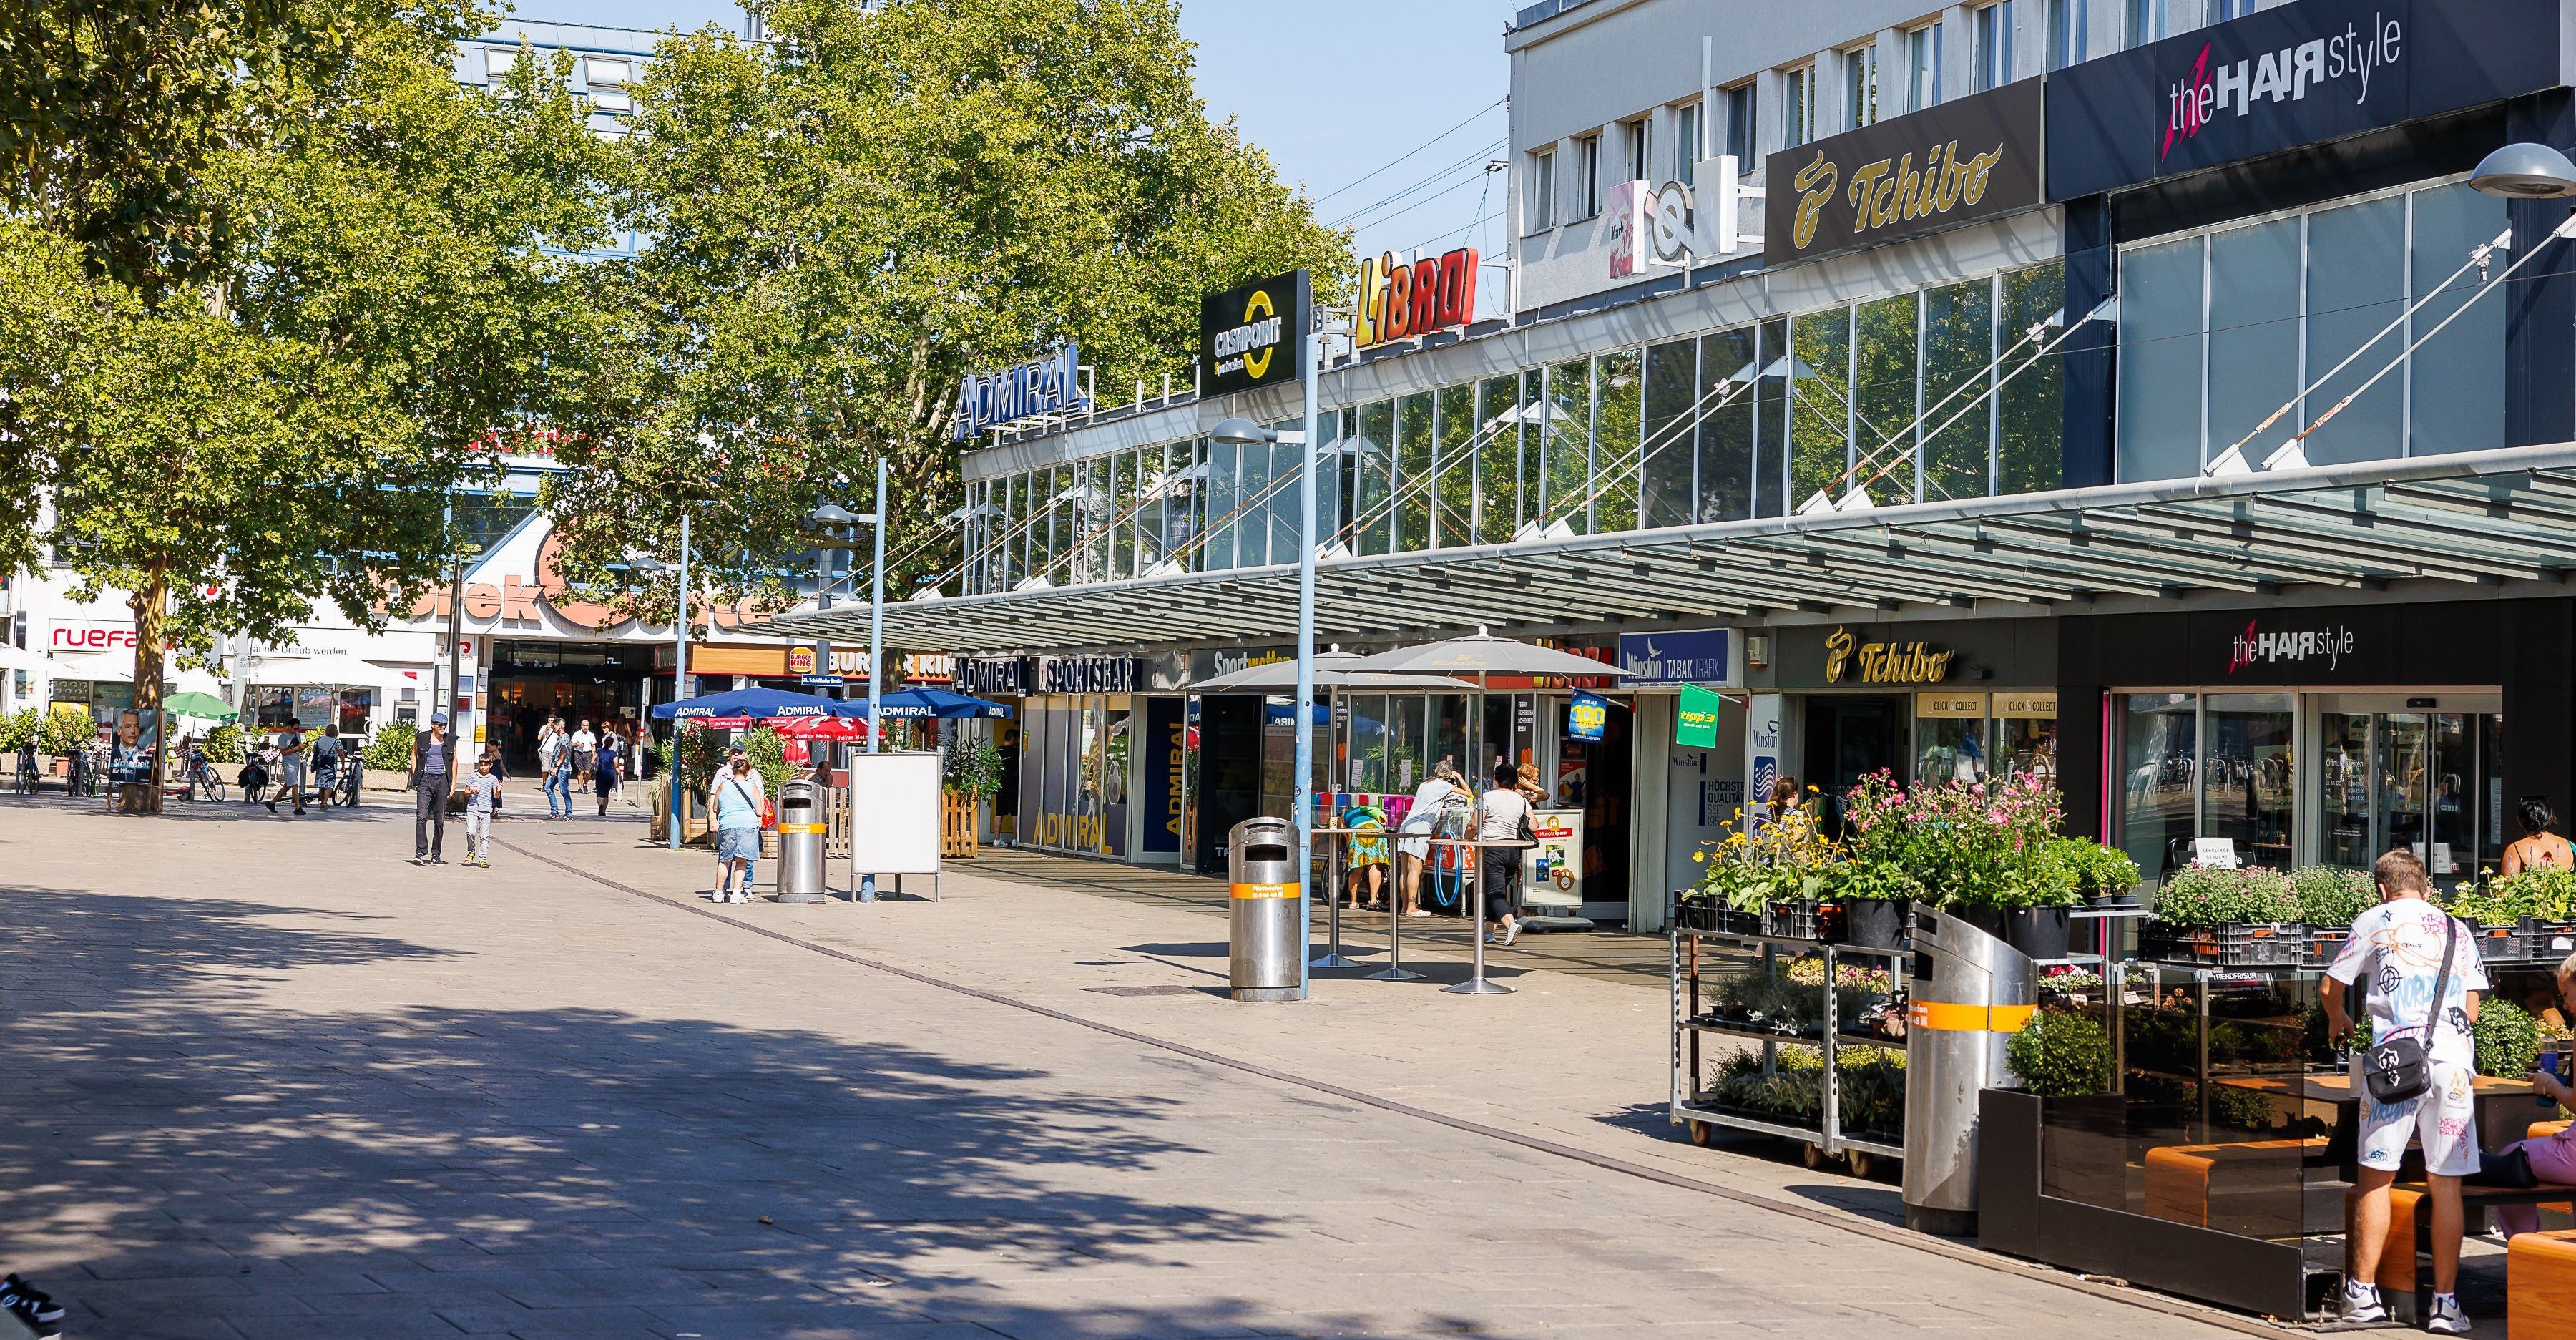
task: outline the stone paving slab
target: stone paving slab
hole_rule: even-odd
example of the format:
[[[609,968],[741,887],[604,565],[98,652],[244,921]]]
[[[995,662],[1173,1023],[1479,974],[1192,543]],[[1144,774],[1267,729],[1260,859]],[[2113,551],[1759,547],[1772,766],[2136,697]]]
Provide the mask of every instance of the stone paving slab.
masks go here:
[[[2147,1338],[2221,1334],[2217,1326],[1893,1242],[1880,1221],[1818,1200],[1831,1189],[1885,1212],[1893,1188],[1677,1145],[1662,1121],[1662,993],[1569,972],[1523,970],[1517,996],[1470,998],[1384,983],[1332,982],[1309,1004],[1245,1007],[1208,995],[1104,997],[1085,986],[1206,982],[1218,934],[1203,912],[955,874],[945,902],[715,908],[689,900],[711,863],[640,846],[635,821],[505,822],[495,870],[408,866],[409,827],[389,813],[136,820],[50,802],[0,801],[0,1018],[15,1082],[0,1093],[0,1263],[29,1272],[74,1308],[73,1336],[893,1336],[1568,1335],[2030,1330]],[[1441,1123],[1433,1115],[1546,1142],[1597,1163]]]

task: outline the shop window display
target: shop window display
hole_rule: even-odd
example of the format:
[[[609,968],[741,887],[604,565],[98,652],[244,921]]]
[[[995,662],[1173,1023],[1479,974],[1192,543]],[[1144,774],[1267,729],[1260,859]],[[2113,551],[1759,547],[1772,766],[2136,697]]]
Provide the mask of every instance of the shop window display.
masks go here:
[[[2206,756],[2201,770],[2204,813],[2198,836],[2231,838],[2243,863],[2285,870],[2292,864],[2294,773],[2292,700],[2289,694],[2210,695],[2206,701]]]
[[[2127,694],[2122,713],[2121,846],[2149,879],[2160,879],[2176,868],[2172,845],[2196,836],[2198,753],[2198,697],[2192,694]]]

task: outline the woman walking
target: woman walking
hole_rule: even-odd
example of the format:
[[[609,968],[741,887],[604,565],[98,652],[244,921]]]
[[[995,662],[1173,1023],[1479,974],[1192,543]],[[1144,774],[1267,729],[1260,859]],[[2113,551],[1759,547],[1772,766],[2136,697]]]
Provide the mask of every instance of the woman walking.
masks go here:
[[[1494,786],[1476,801],[1475,830],[1480,843],[1511,843],[1528,841],[1523,834],[1532,813],[1528,799],[1519,791],[1520,772],[1513,764],[1505,763],[1494,769]],[[1517,938],[1520,927],[1511,910],[1512,883],[1525,853],[1524,847],[1478,847],[1485,919],[1501,928],[1499,941],[1489,932],[1488,942],[1508,946]]]
[[[716,817],[716,851],[721,867],[722,881],[715,901],[723,903],[749,903],[751,865],[759,853],[761,826],[761,783],[745,752],[737,747],[714,785],[713,807]]]
[[[623,743],[617,732],[612,729],[600,733],[596,755],[594,777],[597,817],[605,817],[612,797],[619,791],[621,778],[620,761],[623,751]]]

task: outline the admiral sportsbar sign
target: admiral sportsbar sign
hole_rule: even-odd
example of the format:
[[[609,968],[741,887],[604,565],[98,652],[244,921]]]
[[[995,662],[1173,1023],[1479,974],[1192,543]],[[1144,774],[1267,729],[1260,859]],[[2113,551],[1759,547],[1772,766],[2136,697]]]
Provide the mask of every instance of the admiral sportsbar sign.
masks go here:
[[[1199,344],[1203,393],[1221,395],[1280,382],[1295,381],[1301,374],[1310,323],[1311,289],[1308,271],[1300,270],[1203,298]]]
[[[1079,411],[1090,403],[1082,391],[1077,344],[1068,341],[1046,358],[1025,363],[985,377],[969,373],[962,382],[952,430],[952,440],[968,441],[989,429],[1041,414]]]
[[[2040,80],[2034,78],[1799,147],[1777,151],[1766,159],[1764,246],[1766,261],[1774,265],[1860,249],[2041,207],[2046,203],[2042,125],[2045,102]]]

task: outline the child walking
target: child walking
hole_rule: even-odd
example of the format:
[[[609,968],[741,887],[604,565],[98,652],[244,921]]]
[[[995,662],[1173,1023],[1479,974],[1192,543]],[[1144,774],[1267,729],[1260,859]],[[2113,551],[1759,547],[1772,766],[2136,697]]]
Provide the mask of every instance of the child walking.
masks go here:
[[[464,865],[487,868],[491,866],[488,853],[491,826],[501,798],[501,781],[494,773],[494,760],[488,755],[476,760],[475,774],[469,781],[466,819],[467,855]]]

